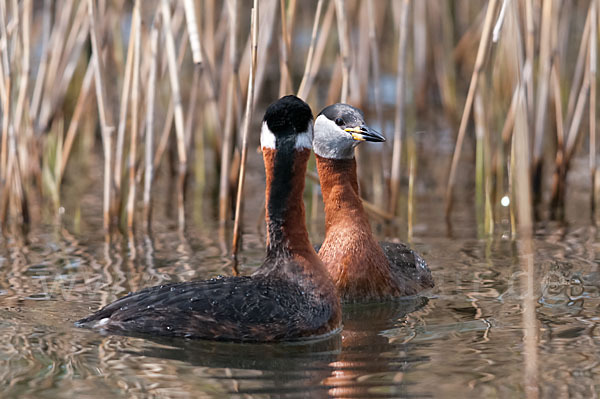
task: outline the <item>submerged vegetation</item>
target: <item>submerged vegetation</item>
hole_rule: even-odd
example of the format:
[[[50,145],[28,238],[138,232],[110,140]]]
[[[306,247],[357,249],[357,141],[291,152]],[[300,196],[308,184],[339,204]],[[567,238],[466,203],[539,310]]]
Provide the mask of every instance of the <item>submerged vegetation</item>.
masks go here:
[[[298,0],[226,1],[132,1],[16,0],[0,2],[0,97],[2,128],[0,160],[0,219],[4,233],[40,221],[43,208],[59,216],[65,176],[78,165],[73,159],[100,153],[102,159],[104,227],[107,233],[118,227],[124,230],[151,225],[153,184],[162,168],[162,176],[174,182],[179,228],[185,227],[185,195],[190,179],[204,183],[207,170],[218,170],[218,218],[222,226],[241,214],[247,151],[258,140],[248,133],[258,129],[260,112],[253,109],[291,92],[307,100],[315,111],[332,102],[348,102],[365,109],[390,142],[389,149],[357,153],[366,208],[383,221],[406,215],[409,237],[412,229],[415,172],[418,166],[410,121],[428,113],[432,104],[444,110],[444,124],[451,125],[456,141],[445,190],[447,215],[451,220],[454,189],[465,139],[472,135],[475,142],[475,208],[484,233],[491,234],[503,200],[510,199],[511,225],[530,227],[535,218],[560,218],[566,198],[568,170],[574,157],[589,152],[591,206],[594,210],[598,189],[596,167],[596,75],[599,1],[526,0],[452,1]],[[234,252],[238,249],[239,217],[234,222]],[[394,87],[391,101],[383,101],[390,83]]]

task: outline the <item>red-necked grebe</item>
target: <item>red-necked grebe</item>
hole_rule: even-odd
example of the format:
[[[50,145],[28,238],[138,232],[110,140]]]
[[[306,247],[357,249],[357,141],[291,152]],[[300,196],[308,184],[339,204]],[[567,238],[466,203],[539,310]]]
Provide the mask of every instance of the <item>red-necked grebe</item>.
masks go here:
[[[261,143],[266,173],[266,195],[267,254],[263,265],[250,277],[222,277],[201,281],[184,282],[147,288],[124,297],[77,322],[78,326],[97,328],[107,332],[143,334],[248,342],[270,342],[292,340],[327,335],[340,329],[341,321],[340,299],[326,269],[309,242],[305,221],[305,211],[302,198],[306,168],[312,145],[313,121],[311,109],[305,102],[294,96],[286,96],[269,106],[264,117],[261,132]]]
[[[359,195],[354,148],[363,141],[382,142],[386,140],[383,136],[366,125],[361,111],[347,104],[335,104],[324,108],[315,121],[313,147],[325,205],[326,221],[326,237],[318,253],[334,281],[343,302],[360,302],[379,301],[402,296],[414,295],[420,291],[434,286],[430,270],[421,256],[405,245],[385,242],[378,243],[374,237]]]

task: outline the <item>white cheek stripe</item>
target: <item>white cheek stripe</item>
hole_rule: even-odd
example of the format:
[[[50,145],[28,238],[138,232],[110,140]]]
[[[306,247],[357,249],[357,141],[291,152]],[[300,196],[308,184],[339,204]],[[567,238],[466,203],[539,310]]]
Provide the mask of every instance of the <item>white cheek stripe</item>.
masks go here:
[[[313,128],[312,121],[311,121],[308,126],[308,130],[297,135],[295,147],[297,149],[312,149],[313,133]]]
[[[270,131],[266,122],[262,123],[261,133],[261,137],[260,139],[262,148],[273,149],[277,148],[276,147],[275,142],[275,138],[274,134]]]
[[[297,135],[296,140],[295,149],[312,149],[313,130],[312,123],[310,123],[307,131],[301,133]],[[276,138],[272,131],[270,131],[266,122],[263,122],[261,130],[261,148],[266,149],[276,149]]]

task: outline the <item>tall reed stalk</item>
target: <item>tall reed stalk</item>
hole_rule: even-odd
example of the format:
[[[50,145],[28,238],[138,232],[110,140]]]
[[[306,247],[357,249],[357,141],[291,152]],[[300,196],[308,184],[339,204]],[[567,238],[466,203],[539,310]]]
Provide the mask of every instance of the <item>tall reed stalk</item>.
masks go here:
[[[483,23],[483,29],[477,53],[474,70],[472,75],[460,125],[453,157],[450,169],[446,193],[446,214],[449,215],[452,207],[452,197],[455,181],[455,176],[467,127],[479,79],[484,63],[489,45],[490,38],[496,7],[496,0],[489,0],[484,22]]]
[[[592,0],[590,7],[590,17],[591,19],[589,60],[590,80],[589,124],[589,162],[591,186],[591,201],[592,216],[594,216],[596,199],[595,197],[596,191],[596,114],[597,70],[597,48],[598,26],[597,20],[598,18],[598,6],[597,1]]]
[[[132,35],[134,35],[134,49],[132,70],[132,88],[131,99],[132,105],[130,142],[128,168],[129,174],[129,187],[127,201],[127,228],[132,230],[133,224],[135,207],[136,185],[135,177],[136,173],[136,164],[137,146],[139,126],[139,104],[140,90],[139,86],[140,82],[141,54],[141,25],[139,13],[140,13],[140,0],[136,0],[133,11],[135,23],[132,27]]]
[[[407,38],[407,26],[410,0],[403,0],[401,7],[401,11],[400,24],[398,30],[399,39],[398,40],[398,55],[396,89],[396,102],[395,125],[391,173],[391,188],[390,201],[388,205],[389,213],[396,214],[399,193],[401,166],[401,162],[402,142],[405,124],[405,77]]]
[[[229,21],[229,80],[227,83],[226,118],[225,129],[221,151],[221,164],[220,175],[219,198],[219,220],[221,227],[225,224],[228,214],[230,187],[230,181],[231,159],[234,141],[234,128],[235,124],[234,117],[234,108],[236,92],[237,68],[237,57],[236,52],[237,42],[236,38],[237,16],[237,12],[238,4],[237,0],[228,0],[227,2]]]
[[[98,43],[95,19],[96,12],[92,0],[87,1],[92,47],[92,55],[94,62],[94,70],[96,94],[104,152],[104,197],[103,201],[104,205],[103,210],[104,230],[109,233],[110,225],[111,174],[112,168],[112,133],[113,129],[111,118],[105,103],[106,94],[104,93],[102,57],[100,53],[100,48]]]
[[[178,224],[180,229],[183,229],[185,225],[184,202],[184,190],[185,176],[187,172],[187,154],[184,141],[184,119],[177,67],[174,39],[172,34],[171,17],[168,0],[162,0],[161,7],[163,22],[163,30],[165,37],[169,76],[171,85],[177,142],[178,163],[177,194]]]
[[[254,93],[255,73],[257,58],[258,36],[258,0],[254,0],[251,17],[251,59],[245,113],[242,131],[242,147],[241,162],[238,183],[235,212],[235,217],[233,233],[232,251],[232,255],[236,260],[239,247],[239,243],[241,232],[242,206],[246,169],[249,140],[250,123],[252,118],[253,111]]]
[[[147,229],[150,225],[151,213],[151,190],[154,173],[153,157],[154,151],[154,109],[156,85],[157,65],[158,42],[159,34],[159,20],[155,20],[152,26],[150,36],[150,63],[148,77],[147,104],[146,107],[146,130],[145,153],[145,165],[143,201],[144,205],[144,215],[143,219]]]
[[[339,43],[342,62],[342,86],[340,100],[342,103],[346,103],[348,98],[349,85],[351,61],[350,54],[350,48],[349,37],[347,25],[347,21],[345,0],[335,0]]]

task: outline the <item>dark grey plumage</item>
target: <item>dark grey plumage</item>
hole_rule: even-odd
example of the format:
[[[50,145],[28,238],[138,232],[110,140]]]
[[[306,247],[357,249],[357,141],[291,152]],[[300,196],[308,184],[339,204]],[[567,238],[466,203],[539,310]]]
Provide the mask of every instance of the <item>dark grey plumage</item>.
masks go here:
[[[425,260],[416,252],[406,245],[401,243],[380,242],[383,251],[389,261],[393,274],[397,276],[405,276],[405,281],[412,281],[418,284],[421,290],[434,287],[434,281],[430,270]]]
[[[165,336],[247,342],[258,341],[265,342],[295,339],[311,335],[310,330],[317,332],[330,317],[332,309],[317,296],[302,291],[299,285],[279,278],[261,275],[250,277],[217,277],[209,280],[186,282],[150,287],[128,295],[110,304],[92,315],[77,322],[76,325],[96,328],[109,332],[123,332]]]

